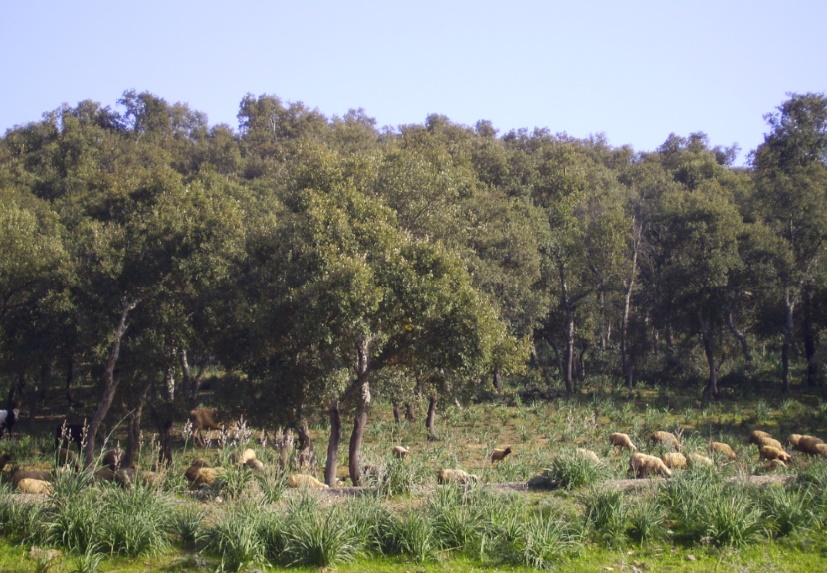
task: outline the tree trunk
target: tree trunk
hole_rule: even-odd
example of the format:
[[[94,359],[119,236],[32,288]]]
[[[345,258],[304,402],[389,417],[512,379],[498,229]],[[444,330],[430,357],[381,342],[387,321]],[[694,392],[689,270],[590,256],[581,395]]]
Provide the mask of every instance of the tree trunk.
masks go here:
[[[325,483],[331,487],[335,487],[338,463],[338,452],[341,439],[341,421],[339,409],[337,401],[332,401],[328,413],[330,424],[330,433],[327,451],[327,456],[325,470]]]
[[[394,421],[397,423],[401,422],[402,417],[401,413],[401,409],[399,403],[395,401],[393,403],[393,409]]]
[[[21,368],[15,381],[11,383],[6,403],[6,408],[8,409],[19,408],[23,402],[21,397],[24,390],[28,383],[28,374],[24,368]]]
[[[435,429],[435,419],[437,400],[436,394],[429,397],[429,402],[428,411],[426,419],[426,427],[429,433],[428,440],[433,441],[438,441],[439,439]]]
[[[567,312],[566,319],[566,327],[565,331],[566,337],[566,344],[564,362],[565,369],[563,373],[566,391],[569,394],[573,394],[574,390],[573,367],[574,369],[574,319],[573,315]]]
[[[163,421],[159,428],[159,436],[160,446],[158,463],[160,467],[164,468],[171,467],[173,462],[173,458],[172,437],[171,432],[173,424],[172,420],[166,419],[168,420]]]
[[[817,337],[816,330],[813,325],[812,306],[812,300],[810,291],[808,288],[805,293],[803,312],[803,332],[804,344],[807,366],[807,384],[808,388],[815,388],[818,384],[818,364],[816,359]]]
[[[86,467],[91,467],[94,461],[96,434],[111,406],[118,383],[115,372],[119,356],[121,343],[128,327],[127,319],[129,314],[137,305],[138,301],[124,302],[120,319],[114,333],[114,338],[105,369],[103,378],[104,388],[97,408],[90,422],[87,437],[87,441],[84,451],[84,463]]]
[[[785,308],[785,322],[783,330],[783,336],[781,353],[782,371],[782,390],[785,395],[789,394],[791,388],[789,370],[789,365],[790,353],[793,342],[794,329],[793,315],[795,306],[788,291],[786,295]]]
[[[703,403],[707,404],[718,397],[718,371],[714,354],[713,326],[710,322],[702,320],[702,338],[704,350],[708,365],[709,371],[709,378],[708,383],[703,393]]]
[[[140,438],[143,409],[149,388],[149,384],[144,384],[143,389],[138,392],[134,403],[128,405],[129,409],[126,415],[127,425],[127,433],[126,446],[123,458],[121,462],[121,467],[128,468],[134,467],[137,460],[140,448]]]
[[[745,370],[749,376],[752,374],[754,368],[752,355],[745,334],[738,329],[735,324],[733,319],[732,312],[727,313],[727,325],[730,331],[740,344],[744,358],[745,366]]]
[[[416,420],[414,408],[412,403],[408,402],[406,405],[406,412],[405,417],[408,422],[415,423]]]
[[[360,456],[364,430],[368,419],[368,409],[371,399],[369,385],[365,379],[361,385],[356,414],[349,444],[349,473],[353,486],[359,486],[361,478],[361,461]]]
[[[73,395],[72,390],[72,385],[74,381],[74,366],[75,362],[74,355],[70,352],[67,362],[66,378],[65,382],[66,386],[66,396],[69,406],[72,407],[79,404]]]
[[[495,389],[497,393],[501,394],[503,391],[503,386],[501,374],[499,368],[495,367],[493,371],[493,384]]]

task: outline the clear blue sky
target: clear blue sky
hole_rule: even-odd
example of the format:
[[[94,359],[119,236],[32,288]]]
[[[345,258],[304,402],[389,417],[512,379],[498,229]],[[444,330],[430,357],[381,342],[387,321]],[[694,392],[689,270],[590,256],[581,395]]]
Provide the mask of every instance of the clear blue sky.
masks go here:
[[[580,137],[602,132],[613,146],[629,144],[639,151],[656,149],[671,133],[707,132],[713,145],[739,144],[745,153],[761,143],[767,127],[762,115],[775,110],[790,92],[827,92],[827,2],[816,0],[587,1],[318,0],[296,1],[238,0],[234,1],[148,0],[137,2],[0,0],[0,73],[0,134],[14,125],[39,120],[43,113],[87,98],[112,107],[126,89],[146,90],[171,102],[181,101],[208,115],[211,124],[226,123],[236,128],[239,103],[246,93],[276,95],[287,101],[301,101],[330,117],[361,107],[383,127],[422,122],[430,112],[469,126],[484,118],[502,133],[512,129],[542,127]]]

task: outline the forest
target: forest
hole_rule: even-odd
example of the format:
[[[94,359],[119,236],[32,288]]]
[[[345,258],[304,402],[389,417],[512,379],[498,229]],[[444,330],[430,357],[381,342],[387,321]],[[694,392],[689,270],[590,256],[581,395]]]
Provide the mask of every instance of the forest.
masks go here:
[[[645,385],[688,388],[701,404],[713,403],[735,387],[820,394],[824,383],[827,270],[827,97],[819,93],[793,94],[766,115],[766,137],[744,166],[734,166],[739,148],[712,146],[704,132],[670,136],[654,152],[611,146],[603,135],[580,139],[542,129],[500,132],[487,120],[468,127],[433,114],[422,123],[381,129],[361,108],[338,118],[273,95],[243,96],[236,127],[209,124],[205,114],[147,92],[126,91],[113,107],[87,100],[44,113],[40,120],[8,129],[0,141],[0,384],[9,405],[34,420],[51,396],[65,397],[67,416],[89,420],[86,462],[92,464],[99,429],[125,419],[127,456],[133,455],[142,427],[159,434],[161,462],[173,459],[171,428],[204,401],[262,428],[293,428],[302,450],[312,448],[309,426],[323,421],[329,429],[324,478],[335,481],[343,431],[348,431],[348,472],[355,486],[361,479],[360,450],[372,400],[392,404],[398,417],[415,398],[428,402],[427,421],[432,432],[438,404],[553,400],[594,384],[633,389]],[[77,400],[78,388],[92,388],[93,403]]]

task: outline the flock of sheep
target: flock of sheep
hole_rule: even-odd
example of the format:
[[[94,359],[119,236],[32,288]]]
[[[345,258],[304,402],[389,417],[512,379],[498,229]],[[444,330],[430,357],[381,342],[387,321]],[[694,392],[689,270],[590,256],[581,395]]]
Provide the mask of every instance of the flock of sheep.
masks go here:
[[[673,471],[698,466],[714,466],[713,458],[697,453],[684,454],[681,442],[674,434],[666,431],[656,431],[649,435],[650,444],[673,450],[657,456],[640,452],[626,433],[611,433],[609,441],[615,451],[628,450],[632,452],[629,461],[629,473],[636,478],[646,478],[652,476],[671,477]],[[138,481],[154,485],[162,483],[163,475],[157,472],[137,470],[133,467],[121,467],[122,451],[112,450],[102,455],[102,466],[93,473],[95,480],[116,482],[127,486]],[[755,430],[748,436],[748,442],[759,447],[759,461],[764,461],[766,471],[783,468],[792,461],[792,456],[785,451],[781,443],[765,431]],[[54,474],[48,471],[25,469],[15,469],[11,480],[14,488],[23,493],[48,494],[53,491]],[[74,442],[80,448],[82,440],[82,427],[63,424],[56,434],[56,459],[59,468],[79,467],[77,455],[67,448]],[[224,468],[215,468],[202,459],[195,459],[183,475],[194,490],[203,486],[213,486],[221,480],[225,472]],[[819,438],[807,435],[793,434],[788,437],[789,444],[796,450],[811,456],[827,457],[827,445]],[[205,446],[202,431],[220,428],[205,410],[194,410],[189,414],[194,440],[198,445]],[[477,482],[480,478],[461,469],[441,469],[436,472],[437,484],[451,483],[468,484]],[[287,476],[287,486],[295,488],[329,488],[310,474],[295,473]],[[264,471],[264,464],[257,458],[254,450],[246,449],[236,460],[238,464],[252,471]],[[733,460],[738,457],[732,447],[724,442],[712,441],[707,445],[711,454]],[[490,462],[496,466],[512,453],[512,446],[492,450]],[[602,463],[597,454],[590,450],[577,448],[574,453],[595,463]],[[411,454],[407,448],[397,444],[391,452],[396,459],[406,459]],[[0,422],[0,427],[5,426],[7,430],[18,412],[9,412]],[[12,460],[8,453],[0,456],[0,471]],[[371,466],[366,466],[364,471],[371,472]]]

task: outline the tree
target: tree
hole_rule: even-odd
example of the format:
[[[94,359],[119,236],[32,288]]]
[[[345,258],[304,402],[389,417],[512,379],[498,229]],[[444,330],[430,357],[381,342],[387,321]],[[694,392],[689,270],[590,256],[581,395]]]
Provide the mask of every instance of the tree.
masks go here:
[[[822,94],[794,94],[778,108],[778,113],[765,115],[770,131],[752,157],[755,173],[760,215],[778,237],[782,238],[786,247],[788,265],[780,269],[781,283],[780,297],[784,310],[781,357],[783,391],[790,392],[789,364],[795,330],[794,323],[795,312],[812,282],[824,252],[824,244],[827,237],[827,162],[827,98]]]

